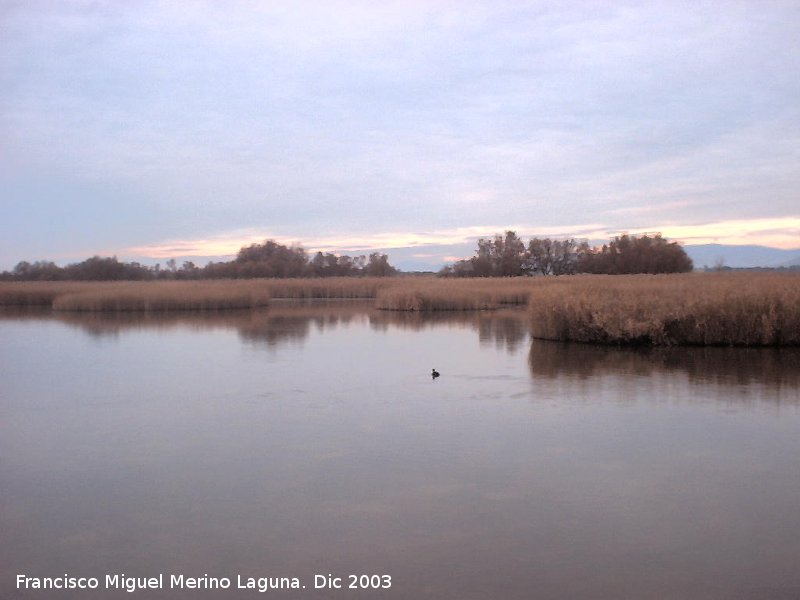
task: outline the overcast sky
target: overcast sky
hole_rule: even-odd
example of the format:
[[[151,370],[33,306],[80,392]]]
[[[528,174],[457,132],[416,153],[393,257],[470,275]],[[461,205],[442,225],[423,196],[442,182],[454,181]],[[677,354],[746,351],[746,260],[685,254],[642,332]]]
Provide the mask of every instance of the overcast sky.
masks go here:
[[[631,2],[414,1],[170,2],[0,0],[0,268],[10,268],[19,260],[50,259],[62,264],[98,254],[141,260],[222,256],[265,237],[338,252],[381,250],[435,264],[454,257],[476,237],[514,229],[522,235],[576,236],[599,240],[620,232],[656,231],[690,244],[713,242],[800,248],[800,5],[797,1]]]

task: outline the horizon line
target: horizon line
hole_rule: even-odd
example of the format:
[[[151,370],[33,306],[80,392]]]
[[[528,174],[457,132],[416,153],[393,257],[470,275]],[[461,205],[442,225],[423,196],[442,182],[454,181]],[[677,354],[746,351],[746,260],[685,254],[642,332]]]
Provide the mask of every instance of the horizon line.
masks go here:
[[[219,257],[235,255],[242,247],[270,240],[289,246],[299,246],[311,253],[322,252],[345,253],[460,245],[512,231],[522,238],[547,237],[560,239],[573,238],[595,241],[609,240],[620,235],[659,234],[668,239],[687,245],[719,244],[736,246],[757,245],[786,250],[800,249],[800,217],[790,217],[728,220],[692,225],[669,225],[622,228],[615,228],[596,223],[567,226],[538,227],[525,224],[508,224],[500,226],[470,226],[419,232],[390,232],[360,235],[312,235],[302,242],[294,236],[273,235],[255,228],[233,230],[212,236],[166,241],[128,247],[112,253],[158,259],[186,257]]]

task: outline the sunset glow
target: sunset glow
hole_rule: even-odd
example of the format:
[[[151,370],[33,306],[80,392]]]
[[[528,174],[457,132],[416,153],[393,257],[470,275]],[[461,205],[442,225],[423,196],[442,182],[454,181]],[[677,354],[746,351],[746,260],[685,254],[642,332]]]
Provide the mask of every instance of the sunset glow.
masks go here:
[[[625,233],[633,234],[656,233],[685,244],[698,244],[763,245],[788,249],[797,248],[800,244],[800,216],[775,219],[735,220],[693,225],[656,225],[619,230],[596,224],[539,228],[530,225],[513,224],[484,227],[478,226],[428,232],[397,232],[360,236],[333,236],[312,237],[302,240],[251,231],[238,231],[208,239],[176,240],[145,246],[132,247],[118,250],[121,255],[140,256],[153,259],[165,259],[189,256],[196,257],[218,257],[235,255],[241,247],[271,239],[285,245],[302,245],[308,252],[355,253],[367,253],[371,251],[410,248],[424,249],[457,244],[472,243],[480,237],[491,237],[512,229],[522,238],[543,237],[585,239],[600,242]],[[432,258],[440,255],[429,252],[417,252],[414,256],[418,258]],[[457,259],[447,255],[444,260]]]
[[[0,165],[0,271],[23,261],[52,260],[62,263],[98,254],[143,261],[216,259],[234,255],[242,246],[270,239],[315,251],[354,254],[382,251],[399,267],[435,269],[450,257],[468,255],[476,239],[514,230],[522,237],[581,238],[599,244],[620,233],[657,232],[686,244],[754,245],[800,251],[797,191],[800,187],[800,55],[796,52],[800,7],[792,2],[719,4],[538,2],[465,0],[461,2],[274,2],[242,3],[10,2],[0,12],[1,127],[5,153]]]

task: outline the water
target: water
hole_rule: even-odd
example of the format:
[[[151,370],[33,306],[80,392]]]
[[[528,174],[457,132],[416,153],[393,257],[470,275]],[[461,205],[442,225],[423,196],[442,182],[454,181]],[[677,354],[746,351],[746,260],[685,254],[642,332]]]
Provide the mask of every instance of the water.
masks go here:
[[[267,590],[267,597],[322,598],[518,599],[527,598],[787,599],[800,597],[800,357],[795,350],[679,349],[646,352],[530,341],[524,311],[426,316],[377,312],[355,303],[277,306],[258,312],[169,317],[60,315],[3,312],[0,323],[0,598],[130,597],[126,591],[16,590],[16,575],[97,577],[103,589],[106,575],[164,576],[164,589],[139,591],[133,596],[152,598],[245,598],[259,592],[236,588],[238,577],[296,577],[305,590]],[[168,589],[171,575],[229,577],[229,590]],[[390,589],[361,591],[346,589],[349,574],[390,575]],[[341,577],[344,589],[314,589],[315,575]]]

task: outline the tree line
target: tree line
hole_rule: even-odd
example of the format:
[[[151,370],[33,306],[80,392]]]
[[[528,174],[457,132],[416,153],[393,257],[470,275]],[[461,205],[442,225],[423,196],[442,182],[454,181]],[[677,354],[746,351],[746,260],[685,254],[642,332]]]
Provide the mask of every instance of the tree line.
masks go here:
[[[20,262],[11,270],[0,273],[0,280],[25,281],[85,280],[94,281],[174,279],[267,278],[337,277],[369,276],[382,277],[394,275],[399,271],[389,263],[387,254],[375,253],[355,257],[319,252],[310,257],[300,245],[286,246],[271,240],[242,247],[232,261],[210,262],[203,268],[185,260],[180,267],[174,259],[168,259],[163,267],[159,264],[149,266],[134,262],[123,262],[114,257],[95,256],[80,262],[61,267],[50,261]],[[680,245],[662,238],[660,234],[636,236],[622,235],[599,247],[590,247],[586,241],[531,238],[527,244],[511,230],[502,235],[480,239],[474,256],[443,268],[438,275],[453,277],[505,277],[529,275],[565,275],[579,273],[614,274],[688,272],[694,267],[691,260]]]
[[[663,273],[689,272],[693,269],[692,261],[680,245],[665,239],[659,234],[638,236],[628,235],[617,236],[608,243],[593,248],[587,242],[570,239],[561,240],[533,238],[527,244],[513,231],[508,231],[503,235],[480,239],[474,256],[445,267],[438,273],[442,277],[506,277],[530,275],[566,275],[580,273],[604,274]]]
[[[379,253],[354,257],[329,253],[317,252],[310,258],[301,245],[285,246],[270,239],[261,244],[253,244],[241,248],[233,260],[225,262],[210,262],[204,267],[199,267],[191,261],[184,261],[180,267],[174,259],[168,259],[163,267],[159,264],[153,266],[143,265],[137,262],[123,262],[114,257],[95,256],[80,262],[61,267],[50,261],[20,262],[10,271],[0,272],[0,280],[13,281],[47,281],[70,280],[100,281],[139,280],[177,280],[239,278],[268,278],[354,276],[367,276],[384,277],[396,274],[398,270],[388,263],[388,255]]]

